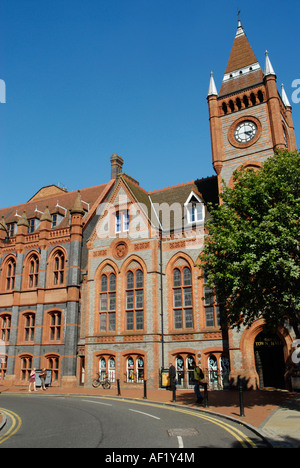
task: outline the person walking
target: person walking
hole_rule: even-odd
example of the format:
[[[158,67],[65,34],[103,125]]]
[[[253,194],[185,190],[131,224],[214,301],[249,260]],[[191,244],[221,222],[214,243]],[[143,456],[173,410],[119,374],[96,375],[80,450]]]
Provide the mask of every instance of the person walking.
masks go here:
[[[174,390],[176,386],[176,370],[172,362],[170,362],[169,367],[169,371],[170,389],[173,390]]]
[[[40,371],[40,375],[42,390],[44,390],[45,392],[46,388],[45,385],[45,381],[47,376],[47,372],[46,368],[43,368],[41,372]]]
[[[196,403],[202,403],[204,399],[202,395],[201,394],[199,386],[200,386],[201,381],[204,377],[204,375],[202,369],[198,366],[196,365],[195,360],[192,365],[192,366],[194,370],[193,382],[194,384],[194,392],[197,398]]]
[[[32,392],[31,387],[32,389],[32,384],[33,386],[33,391],[36,391],[37,391],[36,386],[36,370],[37,369],[33,368],[30,374],[29,383],[29,387],[28,391],[31,392]]]

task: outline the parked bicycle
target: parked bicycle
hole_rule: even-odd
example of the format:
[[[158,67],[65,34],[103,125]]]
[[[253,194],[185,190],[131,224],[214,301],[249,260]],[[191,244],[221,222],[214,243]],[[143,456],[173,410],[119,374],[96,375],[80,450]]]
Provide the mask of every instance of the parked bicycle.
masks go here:
[[[98,374],[98,377],[92,381],[92,385],[94,388],[98,388],[101,384],[104,389],[110,389],[111,387],[111,383],[108,379],[108,376],[106,375],[105,374],[103,379],[101,379],[101,375],[100,373],[96,373]]]

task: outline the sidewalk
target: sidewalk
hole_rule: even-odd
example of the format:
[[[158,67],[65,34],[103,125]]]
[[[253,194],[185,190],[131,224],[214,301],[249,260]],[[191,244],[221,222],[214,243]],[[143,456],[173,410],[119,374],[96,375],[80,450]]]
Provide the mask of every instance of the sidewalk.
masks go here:
[[[120,396],[115,385],[109,390],[80,387],[69,388],[61,387],[50,387],[44,393],[41,389],[35,394],[29,394],[26,387],[12,387],[0,386],[0,393],[16,393],[29,395],[33,397],[38,394],[49,395],[91,395],[122,399],[135,399],[150,402],[154,402],[198,408],[202,411],[213,412],[239,421],[256,430],[268,439],[274,447],[300,448],[300,393],[273,390],[255,391],[243,391],[244,416],[240,416],[240,407],[239,392],[234,390],[224,391],[208,391],[208,408],[195,404],[195,397],[192,390],[176,390],[176,402],[172,401],[172,392],[165,389],[147,390],[146,397],[144,400],[144,386],[120,387]],[[0,396],[0,407],[1,405],[1,394]]]

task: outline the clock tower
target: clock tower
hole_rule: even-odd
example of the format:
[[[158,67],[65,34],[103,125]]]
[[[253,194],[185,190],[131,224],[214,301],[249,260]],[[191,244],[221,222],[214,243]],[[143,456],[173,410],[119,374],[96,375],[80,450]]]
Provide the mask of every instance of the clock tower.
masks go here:
[[[266,52],[265,67],[263,71],[250,45],[240,20],[219,93],[218,93],[212,73],[210,80],[209,89],[207,98],[208,102],[213,162],[213,166],[218,176],[219,190],[222,190],[222,179],[229,186],[232,182],[232,173],[241,166],[252,167],[258,167],[279,148],[287,148],[291,151],[297,149],[296,144],[290,103],[283,87],[280,95],[277,88],[277,79],[269,58],[268,52]]]

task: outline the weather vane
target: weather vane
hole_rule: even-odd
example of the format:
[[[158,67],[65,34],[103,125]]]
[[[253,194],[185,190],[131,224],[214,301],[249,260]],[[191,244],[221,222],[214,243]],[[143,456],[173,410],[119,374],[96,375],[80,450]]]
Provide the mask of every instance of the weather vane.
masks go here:
[[[241,11],[239,9],[237,14],[238,16],[238,20],[240,20],[240,15]]]

